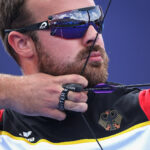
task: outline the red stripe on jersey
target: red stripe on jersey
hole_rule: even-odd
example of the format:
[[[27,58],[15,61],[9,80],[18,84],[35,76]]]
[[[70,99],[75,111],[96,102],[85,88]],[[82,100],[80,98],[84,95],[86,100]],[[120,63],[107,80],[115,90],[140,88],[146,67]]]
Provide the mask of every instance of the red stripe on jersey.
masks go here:
[[[0,110],[0,122],[2,122],[2,120],[4,109]]]
[[[148,119],[149,121],[150,119],[150,89],[146,90],[144,90],[139,93],[139,102],[141,107]]]

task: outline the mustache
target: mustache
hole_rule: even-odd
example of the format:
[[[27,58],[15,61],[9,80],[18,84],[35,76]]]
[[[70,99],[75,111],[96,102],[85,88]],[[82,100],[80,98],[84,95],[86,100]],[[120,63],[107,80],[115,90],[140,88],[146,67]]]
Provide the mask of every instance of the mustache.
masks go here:
[[[87,47],[86,49],[82,49],[77,56],[77,59],[82,60],[88,57],[89,53],[91,49],[91,46]],[[95,45],[92,50],[92,52],[100,52],[101,57],[104,58],[105,50],[105,49],[98,45]]]

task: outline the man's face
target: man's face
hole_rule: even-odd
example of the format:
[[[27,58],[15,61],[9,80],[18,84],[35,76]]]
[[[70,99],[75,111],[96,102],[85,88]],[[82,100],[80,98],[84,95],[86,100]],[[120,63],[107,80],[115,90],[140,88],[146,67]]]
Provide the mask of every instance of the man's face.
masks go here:
[[[93,26],[91,25],[83,37],[78,39],[64,39],[59,37],[51,36],[49,31],[37,31],[37,35],[39,39],[39,45],[38,43],[37,48],[39,63],[39,71],[53,75],[76,74],[80,74],[82,69],[84,65],[89,52],[89,48],[91,45],[97,33]],[[95,5],[93,0],[46,0],[38,0],[38,4],[36,0],[28,1],[28,8],[30,9],[36,20],[36,22],[40,22],[46,20],[48,16],[58,13],[70,10],[87,7]],[[106,81],[108,73],[107,72],[108,57],[104,49],[104,44],[103,39],[101,34],[99,34],[97,41],[88,63],[85,71],[84,76],[88,79],[90,87],[98,83]]]

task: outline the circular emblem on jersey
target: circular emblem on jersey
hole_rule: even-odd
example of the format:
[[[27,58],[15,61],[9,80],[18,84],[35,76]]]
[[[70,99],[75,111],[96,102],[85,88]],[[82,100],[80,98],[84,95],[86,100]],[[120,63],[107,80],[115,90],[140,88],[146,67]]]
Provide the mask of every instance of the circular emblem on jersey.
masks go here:
[[[103,113],[101,113],[100,118],[98,123],[107,131],[111,131],[119,129],[121,124],[122,118],[121,114],[118,114],[120,113],[116,110],[108,110]]]

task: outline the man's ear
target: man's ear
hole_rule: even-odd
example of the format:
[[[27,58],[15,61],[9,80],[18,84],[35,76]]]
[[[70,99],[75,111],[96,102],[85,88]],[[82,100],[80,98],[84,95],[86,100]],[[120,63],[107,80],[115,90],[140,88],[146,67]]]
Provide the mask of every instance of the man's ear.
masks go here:
[[[18,32],[14,31],[13,31],[9,33],[8,37],[8,41],[11,46],[19,56],[26,58],[29,58],[33,56],[34,54],[35,47],[33,42],[31,38],[28,36]]]

